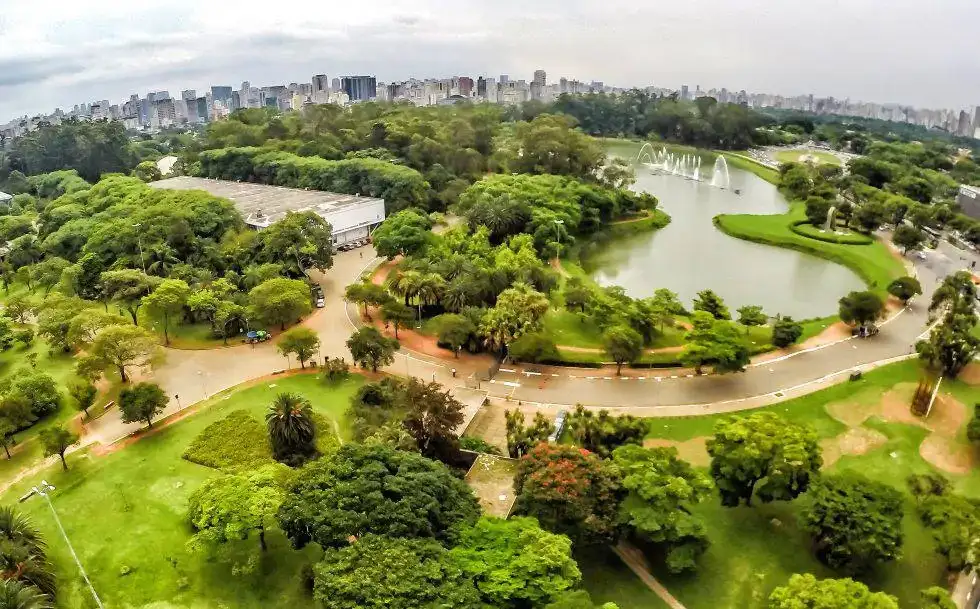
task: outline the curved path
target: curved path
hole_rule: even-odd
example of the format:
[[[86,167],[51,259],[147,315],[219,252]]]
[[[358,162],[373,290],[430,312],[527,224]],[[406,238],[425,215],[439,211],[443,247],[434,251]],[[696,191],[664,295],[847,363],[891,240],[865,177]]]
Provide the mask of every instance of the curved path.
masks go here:
[[[907,357],[913,352],[913,343],[925,332],[927,321],[926,302],[940,279],[947,274],[967,267],[976,257],[943,243],[938,251],[928,253],[925,260],[913,260],[926,295],[891,319],[876,338],[845,340],[775,358],[759,358],[742,374],[694,376],[677,370],[630,370],[618,378],[611,369],[527,367],[503,367],[492,381],[480,384],[490,397],[554,406],[577,404],[623,410],[649,416],[675,416],[739,410],[786,399],[837,381],[851,370]],[[173,397],[165,415],[249,380],[288,368],[288,363],[271,342],[253,346],[244,345],[201,351],[167,350],[165,361],[155,367],[153,378]],[[376,263],[371,247],[336,254],[333,268],[317,280],[325,287],[326,307],[314,313],[303,323],[319,333],[321,340],[320,362],[325,355],[350,357],[345,343],[355,326],[358,314],[342,300],[343,289]],[[488,357],[443,360],[402,349],[388,372],[439,381],[447,386],[462,385],[472,373],[485,373],[491,361]],[[88,425],[95,440],[110,443],[140,428],[137,424],[122,424],[115,409]],[[450,373],[453,367],[459,368],[455,377]]]

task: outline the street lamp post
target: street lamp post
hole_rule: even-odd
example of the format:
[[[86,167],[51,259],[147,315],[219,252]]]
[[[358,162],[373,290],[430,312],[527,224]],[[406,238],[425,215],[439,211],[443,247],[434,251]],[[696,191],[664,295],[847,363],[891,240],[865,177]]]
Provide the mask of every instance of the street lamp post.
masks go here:
[[[137,229],[137,239],[139,251],[140,252],[141,264],[144,274],[146,273],[146,268],[144,256],[143,251],[141,245],[141,240],[140,233],[141,223],[136,223],[132,225]]]
[[[49,496],[49,492],[55,490],[55,487],[42,479],[40,486],[34,486],[29,493],[20,498],[21,503],[36,495],[43,497],[46,501],[50,509],[57,526],[63,537],[73,558],[99,609],[103,609],[103,605],[93,585],[89,579],[86,572],[71,543]]]

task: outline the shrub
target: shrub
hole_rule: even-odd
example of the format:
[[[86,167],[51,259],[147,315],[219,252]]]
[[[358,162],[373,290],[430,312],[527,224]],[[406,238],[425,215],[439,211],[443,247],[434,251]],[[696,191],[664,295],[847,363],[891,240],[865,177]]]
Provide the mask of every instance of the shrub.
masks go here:
[[[183,458],[194,463],[222,470],[233,471],[251,470],[274,461],[268,442],[265,426],[245,410],[236,410],[224,418],[209,425],[198,435],[184,453]]]
[[[496,446],[490,444],[483,439],[483,438],[471,436],[462,436],[460,439],[460,449],[494,455],[503,456],[502,451]]]

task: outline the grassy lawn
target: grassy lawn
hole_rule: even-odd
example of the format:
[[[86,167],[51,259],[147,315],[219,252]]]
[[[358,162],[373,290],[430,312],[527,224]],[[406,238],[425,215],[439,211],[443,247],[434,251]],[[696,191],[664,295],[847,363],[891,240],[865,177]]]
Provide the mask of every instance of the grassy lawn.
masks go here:
[[[784,583],[792,573],[811,572],[822,578],[836,576],[811,556],[808,538],[797,526],[798,501],[727,509],[714,498],[695,508],[707,524],[712,545],[704,557],[696,576],[672,576],[659,566],[655,575],[690,609],[706,609],[717,607],[763,608],[771,588]],[[890,389],[898,383],[916,383],[921,370],[915,361],[897,363],[865,374],[862,380],[844,383],[763,409],[776,412],[794,421],[811,425],[823,440],[836,437],[849,427],[830,415],[826,406],[834,403],[838,413],[874,409]],[[919,445],[930,432],[919,426],[888,421],[873,413],[862,426],[883,435],[882,443],[863,454],[846,454],[829,467],[828,471],[855,471],[905,491],[905,479],[909,474],[937,471],[919,455]],[[922,527],[909,502],[904,523],[905,540],[902,559],[861,579],[871,586],[897,596],[902,606],[917,606],[919,589],[944,583],[944,565],[934,549],[931,533]],[[711,435],[716,422],[731,415],[653,420],[649,436],[681,442]],[[980,388],[955,381],[943,384],[941,389],[968,406],[980,400]],[[980,473],[974,470],[965,475],[948,475],[959,491],[980,499]]]
[[[151,606],[162,608],[191,607],[229,607],[256,608],[309,606],[312,601],[301,592],[298,573],[303,564],[318,557],[313,546],[299,553],[290,549],[287,541],[277,530],[266,536],[271,546],[251,575],[233,575],[230,560],[211,560],[187,549],[190,530],[184,519],[187,497],[216,471],[183,460],[180,455],[202,429],[232,411],[244,408],[260,420],[276,392],[292,390],[309,398],[315,410],[338,423],[342,436],[350,437],[342,414],[363,378],[355,376],[338,385],[325,385],[317,375],[296,375],[215,396],[202,412],[165,428],[117,452],[99,457],[87,454],[69,456],[70,471],[64,474],[58,465],[42,475],[57,488],[53,500],[76,549],[106,606],[124,607]],[[59,607],[89,607],[91,600],[44,504],[34,499],[23,506],[49,541],[49,550],[59,574]],[[255,540],[232,544],[231,553],[239,564],[259,554]],[[22,483],[7,491],[7,501],[19,496],[29,484]]]
[[[882,292],[892,280],[906,274],[905,266],[893,255],[885,244],[878,242],[867,245],[844,245],[819,241],[795,233],[789,228],[792,222],[805,219],[802,203],[793,203],[788,214],[775,215],[723,214],[715,217],[715,225],[726,234],[758,243],[794,249],[815,255],[844,265],[856,272],[872,289]]]
[[[774,156],[775,160],[781,163],[798,162],[802,162],[801,158],[808,155],[815,158],[819,164],[842,165],[841,160],[833,154],[824,151],[816,150],[787,150],[777,152]]]
[[[581,552],[576,553],[575,558],[583,574],[583,586],[589,593],[596,604],[615,602],[620,609],[667,609],[668,605],[652,591],[608,548],[600,547],[593,548],[589,553]]]
[[[779,172],[776,170],[756,161],[750,157],[746,156],[744,152],[735,153],[727,152],[718,152],[722,155],[725,156],[729,165],[749,172],[770,183],[778,185],[779,179]]]

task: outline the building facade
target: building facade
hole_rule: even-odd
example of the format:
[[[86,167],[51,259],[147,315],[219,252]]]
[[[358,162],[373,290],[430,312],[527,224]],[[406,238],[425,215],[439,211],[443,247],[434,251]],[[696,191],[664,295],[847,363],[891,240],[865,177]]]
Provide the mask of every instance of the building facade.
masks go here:
[[[369,100],[377,98],[377,82],[375,76],[349,76],[341,78],[341,90],[348,95],[349,98],[352,102]]]

